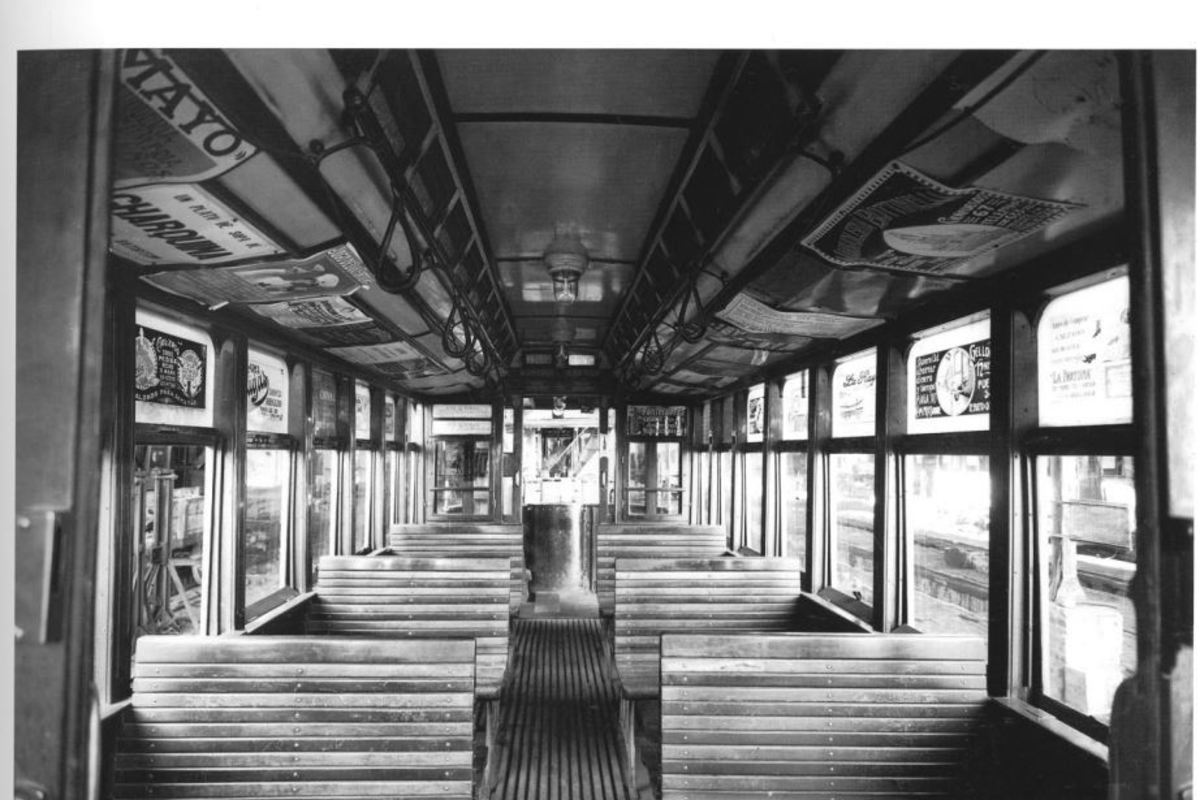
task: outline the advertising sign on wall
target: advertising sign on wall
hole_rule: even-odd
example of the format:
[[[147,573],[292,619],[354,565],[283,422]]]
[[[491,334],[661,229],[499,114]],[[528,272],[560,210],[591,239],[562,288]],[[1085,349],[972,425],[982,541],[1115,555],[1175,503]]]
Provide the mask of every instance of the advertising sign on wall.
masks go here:
[[[275,359],[250,351],[247,375],[247,430],[256,432],[287,433],[287,405],[288,389],[286,364]]]
[[[990,413],[990,340],[983,340],[921,355],[916,358],[913,379],[915,383],[915,416],[920,419],[986,414]]]
[[[205,408],[205,384],[207,349],[205,344],[140,326],[135,341],[135,397],[137,401],[190,408]]]

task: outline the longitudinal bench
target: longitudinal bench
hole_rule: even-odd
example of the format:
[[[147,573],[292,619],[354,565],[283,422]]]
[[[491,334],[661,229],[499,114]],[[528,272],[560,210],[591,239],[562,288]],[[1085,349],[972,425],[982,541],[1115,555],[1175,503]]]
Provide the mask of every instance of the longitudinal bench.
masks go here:
[[[475,646],[472,640],[385,641],[347,638],[248,636],[224,637],[142,636],[136,644],[132,700],[117,740],[113,798],[233,798],[434,797],[471,799]]]
[[[597,575],[597,596],[602,615],[610,616],[614,613],[615,563],[616,558],[703,558],[719,556],[727,551],[727,534],[722,526],[649,523],[599,524],[596,529]]]
[[[523,541],[523,527],[518,524],[484,523],[435,523],[431,524],[411,524],[392,527],[388,535],[388,546],[383,553],[418,558],[436,558],[449,557],[488,558],[501,557],[510,559],[511,579],[509,603],[512,615],[518,612],[528,593]]]
[[[843,800],[851,798],[972,797],[968,764],[983,718],[986,699],[986,647],[983,639],[919,634],[794,634],[709,635],[669,634],[662,636],[662,795],[665,800],[690,798],[815,797]]]

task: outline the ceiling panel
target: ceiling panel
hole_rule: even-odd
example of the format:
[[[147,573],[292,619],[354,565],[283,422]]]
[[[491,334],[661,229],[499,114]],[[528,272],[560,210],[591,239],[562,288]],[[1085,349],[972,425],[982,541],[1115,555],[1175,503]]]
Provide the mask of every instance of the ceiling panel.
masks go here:
[[[686,130],[637,126],[542,123],[470,123],[457,126],[495,257],[540,257],[558,229],[578,232],[591,257],[633,262],[639,256],[646,233],[687,136]]]
[[[608,262],[593,263],[580,279],[578,296],[570,308],[570,314],[601,318],[607,323],[616,309],[631,280],[634,269],[632,264]],[[554,303],[551,281],[541,259],[518,261],[505,261],[498,264],[501,284],[506,294],[510,308],[516,317],[546,313],[547,305]]]
[[[609,114],[690,118],[696,116],[719,53],[678,50],[666,51],[570,50],[462,50],[438,52],[438,61],[453,113],[560,113]]]

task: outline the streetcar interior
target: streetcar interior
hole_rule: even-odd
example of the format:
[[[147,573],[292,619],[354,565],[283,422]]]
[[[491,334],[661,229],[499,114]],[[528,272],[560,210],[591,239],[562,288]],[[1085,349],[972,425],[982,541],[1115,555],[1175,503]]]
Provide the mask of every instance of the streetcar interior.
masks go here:
[[[280,652],[331,631],[368,601],[337,600],[355,569],[437,571],[454,537],[517,541],[513,556],[431,580],[481,588],[497,570],[503,631],[478,638],[473,688],[487,755],[408,762],[389,792],[436,762],[478,798],[546,797],[866,796],[1046,797],[1141,797],[1150,785],[1190,791],[1192,534],[1190,381],[1195,84],[1195,54],[1098,51],[322,50],[132,50],[21,55],[19,93],[18,456],[64,441],[70,462],[37,460],[16,476],[20,510],[35,559],[64,546],[85,586],[48,576],[17,610],[30,645],[70,641],[83,666],[60,666],[63,707],[94,692],[94,732],[62,736],[63,768],[18,750],[18,761],[65,797],[85,782],[107,797],[173,796],[248,779],[254,756],[197,755],[219,725],[167,754],[152,752],[175,720],[144,722],[139,704],[181,702],[144,670],[185,641],[279,640]],[[953,769],[934,756],[959,728],[909,728],[925,746],[880,744],[894,729],[853,730],[844,745],[878,755],[803,756],[821,745],[784,726],[759,740],[753,716],[702,732],[672,680],[701,682],[759,653],[753,623],[778,604],[789,616],[761,633],[780,653],[805,634],[876,642],[954,641],[986,731]],[[538,620],[593,620],[625,690],[610,722],[622,748],[621,782],[594,792],[525,788],[513,742],[514,666]],[[706,572],[708,615],[655,632],[649,683],[635,691],[623,670],[647,654],[620,649],[632,620],[670,616],[670,574]],[[298,754],[245,796],[321,796],[344,777],[352,736],[310,770]],[[695,676],[670,672],[708,657],[687,634],[712,629],[746,648]],[[54,344],[56,286],[72,286],[74,344]],[[868,673],[919,669],[867,648],[836,663]],[[711,620],[776,583],[785,591],[727,630]],[[852,689],[884,707],[916,686],[865,681]],[[44,377],[44,364],[66,357],[81,365],[69,386]],[[31,687],[38,659],[18,641],[18,687]],[[664,544],[652,555],[611,543],[637,533]],[[44,508],[76,508],[75,545],[52,539],[72,522]],[[948,681],[922,696],[931,709],[952,693]],[[373,636],[383,612],[368,612],[356,636]],[[379,753],[362,761],[363,775],[390,770]],[[691,535],[715,537],[715,550],[688,549]],[[921,762],[896,778],[888,761]],[[787,663],[806,670],[803,641]],[[216,698],[195,720],[218,720]],[[52,89],[72,102],[41,104]],[[59,709],[75,730],[85,717]]]

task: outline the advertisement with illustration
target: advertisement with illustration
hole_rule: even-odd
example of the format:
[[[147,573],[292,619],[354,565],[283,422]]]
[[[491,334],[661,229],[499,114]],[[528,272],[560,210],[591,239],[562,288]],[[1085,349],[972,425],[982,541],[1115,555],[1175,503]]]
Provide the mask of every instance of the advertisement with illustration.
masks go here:
[[[284,363],[250,352],[247,372],[247,430],[256,432],[275,433],[287,433],[287,369]]]
[[[681,438],[685,436],[687,427],[687,410],[685,406],[640,406],[632,405],[627,408],[626,419],[626,435],[633,437],[670,438]]]
[[[380,325],[375,319],[347,300],[340,297],[323,298],[251,305],[250,309],[282,326],[299,332],[314,339],[323,346],[370,344],[389,342],[395,338],[392,333]]]
[[[990,340],[984,340],[921,355],[916,358],[913,379],[915,383],[915,414],[918,419],[930,419],[971,415],[987,415],[990,411]]]
[[[135,340],[135,397],[137,401],[189,408],[204,408],[207,348],[205,344],[158,331],[140,325]]]
[[[218,308],[230,303],[274,303],[348,295],[370,284],[371,275],[350,245],[342,244],[304,259],[289,259],[202,270],[179,270],[154,274],[146,277],[146,281],[165,291],[188,298],[212,308]]]
[[[979,188],[956,189],[944,185],[899,162],[890,163],[800,242],[828,261],[844,267],[869,266],[917,272],[938,273],[975,256],[1017,240],[1043,228],[1079,206],[1069,203],[1018,196]]]

